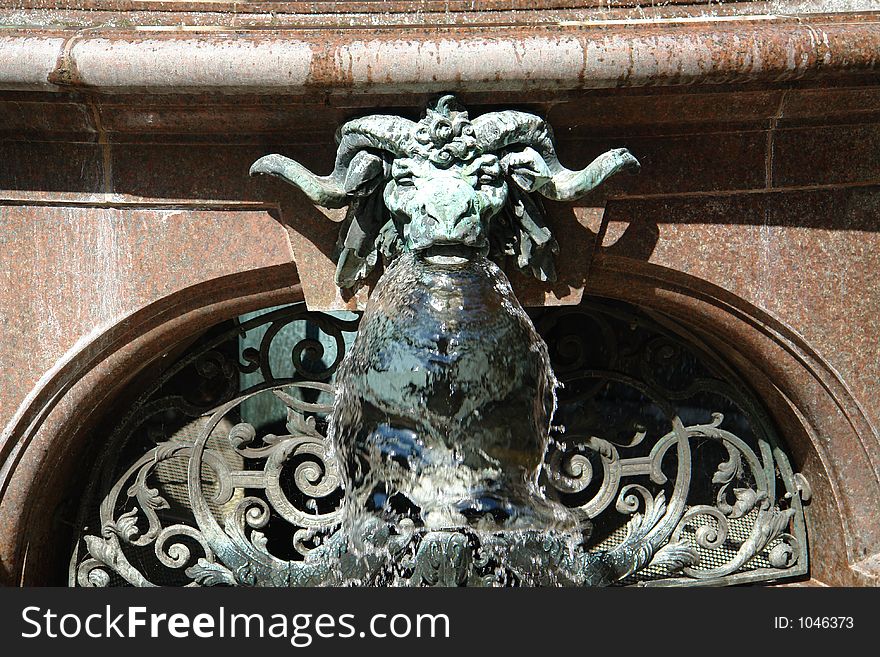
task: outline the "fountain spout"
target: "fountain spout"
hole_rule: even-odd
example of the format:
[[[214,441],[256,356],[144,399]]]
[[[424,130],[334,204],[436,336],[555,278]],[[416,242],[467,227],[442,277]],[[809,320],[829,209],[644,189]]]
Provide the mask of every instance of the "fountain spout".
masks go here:
[[[425,552],[446,554],[442,574],[422,577],[452,584],[470,583],[476,561],[497,559],[512,569],[544,552],[553,583],[607,583],[629,571],[631,558],[616,556],[602,557],[576,552],[590,528],[589,521],[544,496],[538,484],[556,404],[556,382],[546,347],[495,260],[512,254],[518,266],[545,281],[554,278],[553,256],[557,249],[537,195],[556,200],[575,200],[621,169],[638,170],[639,163],[625,148],[609,151],[578,172],[560,165],[549,126],[537,116],[515,111],[495,112],[471,119],[452,96],[443,96],[418,123],[387,116],[366,117],[343,125],[334,172],[321,178],[281,155],[269,155],[254,163],[252,173],[272,173],[299,187],[316,203],[330,207],[348,206],[336,276],[338,286],[356,287],[383,255],[387,266],[367,304],[358,335],[338,371],[336,397],[330,420],[330,438],[339,460],[345,494],[340,530],[320,554],[359,555],[358,582],[396,565],[385,547],[385,565],[375,562],[377,535],[385,545],[410,545],[410,572],[418,572]],[[483,557],[475,558],[474,546],[484,546]]]

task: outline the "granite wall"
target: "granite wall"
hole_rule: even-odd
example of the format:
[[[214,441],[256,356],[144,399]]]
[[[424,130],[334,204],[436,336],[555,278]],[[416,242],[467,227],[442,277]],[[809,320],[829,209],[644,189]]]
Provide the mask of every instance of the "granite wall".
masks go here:
[[[41,28],[13,38],[37,39],[28,49],[0,40],[21,57],[19,78],[0,70],[0,368],[0,580],[9,583],[55,583],[64,552],[65,505],[82,486],[83,465],[102,440],[91,429],[123,407],[134,375],[157,370],[205,327],[256,308],[305,298],[314,309],[358,305],[333,290],[331,253],[340,213],[315,209],[302,195],[277,181],[248,179],[249,164],[267,152],[280,152],[328,172],[334,157],[333,130],[348,118],[382,110],[416,117],[437,92],[455,90],[473,113],[513,107],[543,114],[555,128],[562,163],[580,167],[607,148],[626,146],[643,162],[639,177],[620,176],[578,204],[547,203],[561,246],[559,283],[545,287],[510,273],[526,305],[577,303],[584,292],[626,299],[678,320],[734,365],[763,398],[814,494],[808,510],[813,583],[880,585],[880,345],[877,318],[880,313],[880,76],[875,72],[880,25],[872,13],[825,20],[811,32],[781,19],[758,25],[671,26],[663,33],[586,26],[567,28],[589,65],[570,71],[559,32],[521,26],[503,35],[528,51],[531,38],[562,58],[556,79],[546,71],[548,62],[518,57],[495,44],[481,45],[455,69],[417,64],[443,60],[448,45],[410,55],[406,90],[378,73],[396,70],[392,61],[364,54],[344,81],[345,62],[332,60],[319,78],[282,79],[292,45],[279,56],[264,34],[226,39],[253,56],[242,63],[219,46],[215,34],[147,43],[118,29],[98,36]],[[635,39],[645,50],[631,64],[587,50],[601,41],[613,52]],[[332,32],[355,53],[356,38]],[[464,38],[453,30],[440,40]]]

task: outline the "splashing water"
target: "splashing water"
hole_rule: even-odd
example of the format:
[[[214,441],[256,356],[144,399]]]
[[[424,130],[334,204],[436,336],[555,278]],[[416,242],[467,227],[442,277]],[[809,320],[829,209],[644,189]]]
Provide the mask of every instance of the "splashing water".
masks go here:
[[[484,532],[503,530],[584,530],[571,511],[545,497],[536,483],[547,446],[550,423],[556,404],[556,379],[551,369],[546,345],[517,301],[501,268],[479,254],[424,257],[408,252],[393,262],[381,279],[368,304],[358,337],[339,370],[337,398],[331,421],[331,439],[343,467],[346,495],[342,527],[353,537],[375,518],[386,524],[433,531],[468,528]]]

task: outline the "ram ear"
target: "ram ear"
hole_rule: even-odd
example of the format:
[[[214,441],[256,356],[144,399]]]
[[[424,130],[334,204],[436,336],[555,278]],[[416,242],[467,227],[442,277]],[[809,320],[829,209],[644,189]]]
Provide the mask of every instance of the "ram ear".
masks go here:
[[[355,288],[361,284],[374,268],[378,261],[377,242],[385,217],[385,210],[381,192],[378,190],[369,196],[355,197],[351,201],[337,241],[336,252],[337,266],[335,282],[341,288]]]
[[[369,196],[390,177],[390,166],[384,157],[368,151],[361,151],[354,156],[349,165],[345,176],[344,187],[345,193],[350,196],[363,197]]]
[[[507,216],[518,234],[515,246],[515,251],[517,267],[525,273],[530,274],[541,282],[551,282],[556,280],[554,257],[558,252],[558,245],[545,221],[545,213],[539,199],[511,187],[507,207]]]
[[[530,147],[523,148],[507,152],[501,159],[502,168],[518,187],[527,192],[532,192],[541,188],[552,178],[552,174],[542,156],[536,151]]]

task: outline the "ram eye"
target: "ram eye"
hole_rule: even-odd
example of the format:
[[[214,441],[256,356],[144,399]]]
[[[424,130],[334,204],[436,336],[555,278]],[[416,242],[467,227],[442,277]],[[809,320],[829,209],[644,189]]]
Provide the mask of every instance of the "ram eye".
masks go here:
[[[479,171],[479,182],[482,184],[489,184],[497,181],[501,176],[502,171],[501,170],[500,164],[496,158],[494,158],[487,162],[484,162]]]

